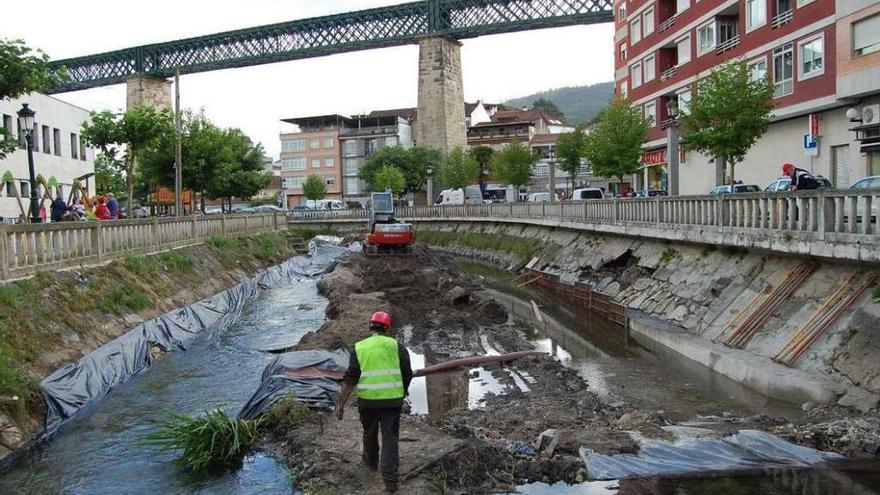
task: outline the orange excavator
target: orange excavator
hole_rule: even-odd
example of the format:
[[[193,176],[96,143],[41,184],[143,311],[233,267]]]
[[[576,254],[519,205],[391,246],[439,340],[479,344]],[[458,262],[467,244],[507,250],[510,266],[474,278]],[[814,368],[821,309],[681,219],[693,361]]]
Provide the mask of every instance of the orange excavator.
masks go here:
[[[367,233],[365,237],[365,253],[370,254],[412,254],[412,245],[414,241],[414,225],[397,221],[394,217],[394,208],[392,192],[371,193],[371,216]]]

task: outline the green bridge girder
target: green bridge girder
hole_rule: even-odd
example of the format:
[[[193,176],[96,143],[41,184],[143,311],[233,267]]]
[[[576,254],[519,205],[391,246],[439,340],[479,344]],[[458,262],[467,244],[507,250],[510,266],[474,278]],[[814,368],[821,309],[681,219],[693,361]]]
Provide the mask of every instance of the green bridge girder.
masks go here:
[[[50,64],[53,69],[67,68],[67,75],[64,82],[46,92],[53,94],[121,83],[134,74],[145,74],[169,78],[178,70],[183,74],[249,66],[355,51],[415,43],[422,36],[441,35],[457,39],[535,29],[607,22],[613,21],[613,0],[427,0],[384,7],[268,25],[54,61]]]

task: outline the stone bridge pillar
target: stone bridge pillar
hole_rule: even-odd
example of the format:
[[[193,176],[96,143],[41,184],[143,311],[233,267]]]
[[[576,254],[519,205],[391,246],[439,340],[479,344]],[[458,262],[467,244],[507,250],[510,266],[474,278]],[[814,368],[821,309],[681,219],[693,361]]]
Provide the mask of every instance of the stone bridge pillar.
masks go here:
[[[159,110],[172,107],[172,81],[160,77],[138,74],[128,78],[126,82],[127,88],[127,97],[126,108],[129,109],[135,106],[151,106]]]
[[[414,138],[420,146],[435,148],[446,154],[455,146],[467,147],[460,48],[461,44],[456,40],[441,36],[429,36],[419,40],[418,112],[414,133]]]

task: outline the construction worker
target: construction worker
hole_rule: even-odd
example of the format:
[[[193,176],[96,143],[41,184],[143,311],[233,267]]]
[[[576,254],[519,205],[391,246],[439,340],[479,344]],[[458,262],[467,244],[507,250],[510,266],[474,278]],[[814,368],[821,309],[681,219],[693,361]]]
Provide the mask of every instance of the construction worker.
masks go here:
[[[358,409],[363,429],[363,445],[362,462],[369,470],[377,471],[379,466],[379,450],[378,435],[381,428],[382,439],[381,460],[382,474],[386,493],[396,493],[398,486],[399,452],[398,443],[401,409],[413,375],[407,349],[391,336],[392,318],[387,312],[377,311],[371,317],[369,323],[373,335],[356,343],[344,378],[336,413],[337,419],[342,420],[344,416],[344,406],[355,387],[358,399]]]
[[[793,164],[785,163],[782,168],[784,175],[788,176],[791,180],[789,191],[818,189],[820,184],[816,178],[807,171],[796,167]]]

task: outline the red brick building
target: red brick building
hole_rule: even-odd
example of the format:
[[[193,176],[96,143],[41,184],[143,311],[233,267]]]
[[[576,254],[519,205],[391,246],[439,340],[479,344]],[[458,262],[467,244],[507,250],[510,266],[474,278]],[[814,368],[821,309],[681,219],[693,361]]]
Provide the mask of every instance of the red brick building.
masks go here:
[[[779,176],[781,163],[791,162],[829,178],[839,187],[845,187],[864,175],[875,173],[880,165],[872,149],[864,149],[845,111],[871,104],[880,85],[873,84],[874,91],[849,94],[840,93],[838,68],[844,58],[849,66],[855,58],[873,71],[879,66],[873,48],[877,42],[861,22],[873,15],[870,8],[858,9],[864,3],[857,0],[664,0],[623,0],[616,2],[615,71],[616,93],[628,96],[653,123],[645,150],[642,172],[635,179],[638,188],[665,188],[669,170],[666,154],[669,103],[673,101],[685,112],[690,101],[694,83],[719,65],[734,60],[747,60],[754,78],[768,77],[774,85],[774,122],[765,136],[750,151],[743,162],[736,166],[736,179],[763,186]],[[681,194],[705,193],[715,182],[714,165],[709,158],[695,153],[683,153],[679,179]],[[805,149],[804,134],[818,135],[817,151]],[[863,12],[861,18],[850,12]]]

